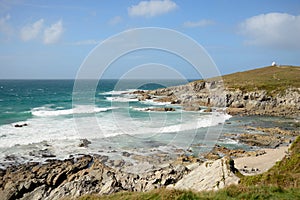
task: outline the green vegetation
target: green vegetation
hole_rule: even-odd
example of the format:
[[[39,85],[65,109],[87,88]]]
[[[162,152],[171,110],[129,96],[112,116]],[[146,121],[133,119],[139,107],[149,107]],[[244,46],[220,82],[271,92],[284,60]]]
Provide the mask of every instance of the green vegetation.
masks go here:
[[[300,67],[288,66],[282,66],[278,67],[274,66],[267,67],[241,72],[231,74],[222,76],[225,86],[226,87],[231,90],[239,89],[245,91],[266,90],[268,94],[273,95],[279,93],[281,93],[290,87],[300,88]]]
[[[266,186],[258,187],[251,187],[231,186],[231,187],[221,190],[217,192],[207,192],[197,193],[190,191],[183,191],[162,189],[149,192],[143,192],[138,193],[134,192],[128,192],[113,194],[114,195],[102,196],[91,195],[78,198],[81,200],[170,200],[189,200],[193,199],[198,200],[222,200],[245,199],[258,199],[265,200],[270,199],[274,200],[276,199],[280,200],[285,199],[287,200],[292,199],[300,199],[300,190],[295,188],[285,189],[280,188],[276,187],[264,187]]]
[[[300,135],[294,142],[290,150],[289,155],[279,162],[267,172],[260,175],[252,176],[245,176],[241,178],[241,183],[238,185],[233,185],[215,192],[214,191],[197,193],[199,192],[159,189],[148,192],[124,192],[106,196],[89,195],[79,198],[79,200],[106,200],[110,199],[117,200],[160,200],[175,199],[179,200],[196,199],[219,200],[244,199],[276,199],[300,199]]]
[[[290,154],[287,156],[281,161],[276,163],[276,165],[267,172],[260,175],[254,176],[246,176],[241,179],[241,184],[246,185],[244,186],[259,185],[266,185],[279,187],[284,188],[300,188],[300,137],[298,137],[292,145]]]

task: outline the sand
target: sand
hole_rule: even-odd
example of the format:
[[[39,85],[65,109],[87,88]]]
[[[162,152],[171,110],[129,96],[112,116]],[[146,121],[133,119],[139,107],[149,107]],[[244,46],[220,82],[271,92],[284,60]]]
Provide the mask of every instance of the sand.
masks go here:
[[[289,146],[284,146],[274,149],[262,149],[266,152],[265,154],[253,157],[253,156],[248,157],[234,158],[235,166],[242,174],[247,175],[253,175],[262,173],[268,171],[271,167],[275,165],[276,162],[282,160],[285,155],[287,154]]]

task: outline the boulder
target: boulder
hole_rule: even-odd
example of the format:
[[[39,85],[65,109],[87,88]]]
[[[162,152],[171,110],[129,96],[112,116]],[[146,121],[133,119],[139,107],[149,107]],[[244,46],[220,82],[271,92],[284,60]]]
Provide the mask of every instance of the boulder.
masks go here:
[[[80,139],[80,142],[78,146],[81,147],[88,147],[89,143],[90,145],[91,143],[92,142],[86,139]]]
[[[203,163],[191,172],[183,177],[183,178],[173,185],[166,186],[170,189],[185,190],[204,191],[220,189],[233,184],[238,184],[239,178],[235,174],[235,168],[230,165],[231,161],[228,157],[224,157],[224,158],[213,161],[207,161]]]

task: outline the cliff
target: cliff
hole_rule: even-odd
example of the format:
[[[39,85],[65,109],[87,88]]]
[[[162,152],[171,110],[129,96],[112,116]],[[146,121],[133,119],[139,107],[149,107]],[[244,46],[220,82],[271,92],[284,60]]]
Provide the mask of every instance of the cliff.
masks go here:
[[[160,102],[169,102],[172,104],[178,104],[182,105],[184,109],[190,111],[195,110],[199,110],[201,106],[227,108],[227,112],[230,114],[257,115],[286,116],[299,116],[300,110],[300,67],[284,66],[279,67],[271,66],[232,74],[204,80],[195,81],[184,85],[166,88],[146,92],[142,91],[139,94],[139,100],[151,99]]]

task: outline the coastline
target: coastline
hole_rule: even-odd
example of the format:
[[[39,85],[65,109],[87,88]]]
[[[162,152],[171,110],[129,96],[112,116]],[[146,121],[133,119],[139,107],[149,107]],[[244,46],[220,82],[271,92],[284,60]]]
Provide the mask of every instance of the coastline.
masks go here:
[[[192,82],[184,85],[161,89],[145,91],[137,91],[125,93],[136,95],[134,101],[152,101],[165,106],[153,109],[145,107],[140,111],[156,113],[173,112],[180,106],[185,112],[222,113],[228,113],[241,119],[235,121],[237,129],[233,132],[226,132],[218,139],[232,141],[236,144],[242,144],[244,148],[230,148],[230,143],[223,146],[218,144],[210,152],[199,155],[194,155],[193,149],[172,149],[176,156],[172,157],[157,149],[147,155],[125,151],[118,151],[110,146],[105,151],[101,150],[97,153],[70,155],[68,159],[60,160],[48,150],[49,145],[45,143],[46,150],[32,152],[34,156],[45,158],[45,163],[28,161],[23,164],[13,164],[4,169],[0,169],[0,197],[6,200],[17,199],[59,199],[69,196],[73,198],[92,193],[104,195],[125,191],[135,191],[142,192],[160,188],[191,189],[196,191],[211,190],[217,190],[239,182],[240,178],[237,173],[247,176],[264,173],[287,155],[288,147],[300,133],[297,129],[299,125],[300,103],[299,88],[290,88],[279,94],[270,94],[265,90],[251,91],[223,89],[220,85],[224,83],[209,80]],[[266,122],[265,126],[260,122],[253,127],[253,123],[242,125],[243,119],[249,116],[279,116],[286,119],[290,117],[289,127],[284,127],[282,122],[271,123]],[[86,148],[91,144],[88,139],[82,138],[78,147]],[[120,154],[124,157],[109,158],[108,154],[115,155]],[[223,93],[225,98],[221,98],[219,92]],[[13,163],[14,157],[8,157]],[[200,143],[191,147],[204,145]],[[231,122],[225,122],[229,127]],[[135,164],[128,162],[134,160]]]
[[[96,194],[105,195],[123,191],[131,191],[144,192],[159,188],[181,189],[192,189],[196,191],[211,190],[217,190],[233,184],[238,184],[239,178],[236,174],[236,169],[241,173],[245,175],[252,175],[264,172],[272,167],[277,161],[282,159],[286,154],[288,148],[288,144],[282,144],[278,147],[274,148],[263,148],[251,151],[247,151],[236,149],[228,149],[217,145],[213,151],[213,153],[224,156],[201,159],[191,156],[180,156],[168,161],[163,164],[149,165],[149,161],[160,157],[158,154],[153,157],[140,157],[140,165],[126,167],[126,162],[119,160],[113,161],[110,166],[103,163],[107,162],[107,157],[99,155],[83,155],[78,157],[62,160],[52,159],[43,164],[35,162],[31,162],[24,164],[10,167],[5,170],[0,170],[1,180],[0,184],[1,186],[0,194],[3,199],[59,199],[68,196],[73,198],[81,196],[85,194]],[[227,165],[233,157],[234,165]],[[199,182],[199,175],[204,180]],[[251,172],[253,168],[255,172]]]

